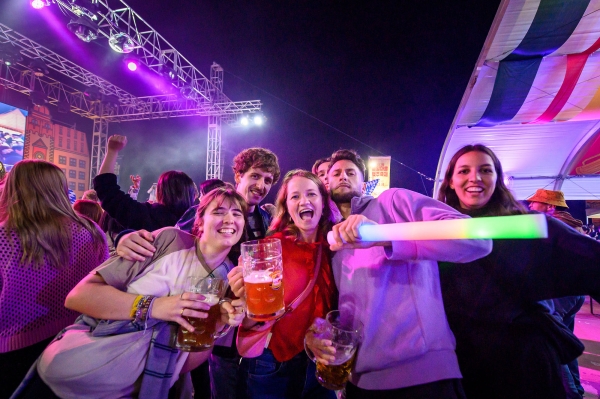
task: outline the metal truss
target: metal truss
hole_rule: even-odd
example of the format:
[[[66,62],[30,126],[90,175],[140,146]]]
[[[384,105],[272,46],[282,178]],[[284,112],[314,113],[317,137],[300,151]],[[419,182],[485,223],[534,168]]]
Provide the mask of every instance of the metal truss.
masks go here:
[[[164,39],[123,2],[124,8],[111,10],[105,0],[98,0],[97,4],[103,8],[99,13],[99,32],[107,38],[113,33],[124,32],[133,38],[141,55],[140,61],[159,73],[164,65],[176,71],[177,77],[173,85],[180,88],[187,88],[185,98],[174,95],[162,95],[137,97],[35,42],[5,25],[0,24],[0,44],[10,44],[15,47],[26,57],[43,61],[49,68],[87,87],[98,87],[104,97],[100,99],[92,99],[79,90],[48,76],[35,76],[25,62],[0,68],[0,85],[30,96],[35,91],[44,93],[49,104],[69,103],[71,112],[94,120],[90,179],[95,176],[104,157],[109,123],[186,116],[209,116],[206,178],[221,178],[221,123],[233,125],[243,113],[260,111],[262,105],[260,100],[239,101],[233,102],[223,92],[223,69],[216,62],[211,66],[210,79],[206,78]],[[74,4],[59,0],[54,1],[77,15],[73,10]]]
[[[173,82],[174,86],[181,89],[187,86],[191,88],[191,99],[199,103],[214,102],[216,96],[220,98],[216,101],[225,102],[231,101],[222,93],[222,86],[218,88],[181,54],[163,37],[123,1],[112,1],[118,6],[113,9],[109,6],[109,0],[96,0],[94,3],[99,10],[88,10],[88,15],[96,15],[99,21],[93,21],[98,24],[98,34],[107,38],[116,33],[126,33],[133,41],[137,47],[135,51],[141,62],[159,74],[168,69],[175,71],[176,78]],[[78,17],[82,14],[80,6],[67,0],[53,0],[64,9]]]

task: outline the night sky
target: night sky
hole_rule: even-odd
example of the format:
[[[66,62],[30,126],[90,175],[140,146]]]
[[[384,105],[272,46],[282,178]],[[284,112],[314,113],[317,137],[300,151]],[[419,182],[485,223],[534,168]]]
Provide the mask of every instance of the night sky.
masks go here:
[[[269,148],[279,156],[282,173],[297,167],[309,169],[314,161],[340,148],[354,148],[363,156],[392,155],[391,184],[431,195],[434,182],[423,180],[414,172],[402,166],[399,161],[433,178],[441,149],[499,4],[498,0],[348,2],[344,1],[165,1],[131,0],[127,3],[207,77],[213,60],[225,68],[224,91],[233,101],[260,99],[268,121],[264,127],[250,129],[223,127],[222,156],[225,165],[224,180],[233,181],[231,166],[233,156],[245,147],[258,146]],[[109,134],[126,134],[130,140],[121,160],[121,180],[133,173],[141,174],[144,193],[163,170],[182,169],[199,183],[205,178],[207,118],[190,117],[114,124],[109,125]],[[28,0],[3,0],[0,4],[0,21],[14,29],[135,95],[158,94],[160,90],[141,78],[125,72],[119,56],[110,49],[104,38],[86,45],[66,29],[67,19],[55,5],[40,12],[31,8]],[[71,116],[66,120],[89,132],[91,142],[91,122]],[[18,106],[26,100],[10,94],[7,100]],[[108,1],[112,8],[118,8],[118,1]],[[68,84],[80,88],[77,84],[64,80]]]

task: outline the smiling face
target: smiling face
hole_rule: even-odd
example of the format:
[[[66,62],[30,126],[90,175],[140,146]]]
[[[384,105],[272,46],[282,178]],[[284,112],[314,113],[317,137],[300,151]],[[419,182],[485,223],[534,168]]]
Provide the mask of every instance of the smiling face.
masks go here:
[[[451,180],[450,184],[450,188],[456,192],[460,205],[464,209],[480,209],[488,203],[494,192],[496,186],[497,174],[491,157],[483,152],[475,151],[471,151],[463,155],[457,160]]]
[[[299,230],[302,240],[306,242],[315,242],[317,235],[319,224],[323,211],[324,203],[323,198],[316,183],[305,177],[296,176],[289,181],[287,189],[286,209],[294,223]]]
[[[235,201],[226,198],[221,201],[220,199],[215,199],[207,206],[198,229],[200,242],[210,246],[217,250],[222,250],[229,249],[239,241],[243,232],[245,222],[242,207]]]
[[[329,171],[328,175],[329,187],[333,201],[336,203],[349,203],[353,197],[358,197],[362,196],[364,183],[363,182],[363,176],[358,167],[351,160],[340,160],[333,165]]]
[[[250,167],[244,174],[235,174],[235,180],[237,184],[236,189],[246,200],[249,207],[248,211],[252,212],[255,206],[259,204],[264,199],[271,189],[273,182],[273,174],[259,168]]]
[[[323,183],[328,191],[329,189],[327,172],[330,164],[329,162],[322,162],[317,169],[316,173],[318,177]]]

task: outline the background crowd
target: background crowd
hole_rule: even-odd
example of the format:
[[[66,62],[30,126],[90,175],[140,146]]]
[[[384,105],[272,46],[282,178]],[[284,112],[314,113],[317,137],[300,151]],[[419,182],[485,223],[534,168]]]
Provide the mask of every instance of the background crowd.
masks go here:
[[[132,176],[128,194],[121,189],[114,174],[116,158],[127,146],[126,136],[111,136],[93,189],[71,205],[64,173],[53,164],[36,160],[22,160],[2,179],[0,203],[0,397],[9,397],[23,380],[14,397],[108,398],[112,397],[281,398],[434,398],[582,398],[576,360],[584,348],[573,334],[573,320],[585,294],[600,297],[600,245],[597,232],[570,215],[561,192],[541,189],[528,199],[530,211],[515,199],[504,184],[502,165],[491,149],[481,145],[467,146],[457,152],[449,164],[437,200],[395,187],[374,198],[365,194],[366,164],[354,150],[339,150],[315,162],[312,171],[294,170],[285,174],[274,205],[261,203],[281,176],[277,155],[265,148],[249,148],[236,155],[233,162],[235,186],[213,178],[197,186],[183,171],[162,172],[155,189],[155,200],[139,203],[140,176]],[[384,242],[362,242],[358,227],[364,225],[517,215],[530,212],[546,213],[550,238],[539,240],[471,240]],[[243,316],[245,290],[242,269],[238,264],[241,242],[269,237],[281,239],[286,304],[295,304],[273,323],[256,323]],[[182,293],[183,278],[191,273],[229,279],[231,302],[222,303],[220,324],[236,327],[216,342],[212,351],[193,353],[173,349],[168,343],[178,326],[193,330],[186,317],[206,317],[207,307],[196,294]],[[304,345],[319,362],[329,363],[335,354],[331,342],[319,335],[313,324],[335,308],[353,313],[365,327],[350,380],[342,394],[324,388],[315,379],[315,365],[306,354]],[[269,328],[271,340],[256,353],[248,350],[248,343]],[[333,233],[334,244],[327,244],[326,233]]]

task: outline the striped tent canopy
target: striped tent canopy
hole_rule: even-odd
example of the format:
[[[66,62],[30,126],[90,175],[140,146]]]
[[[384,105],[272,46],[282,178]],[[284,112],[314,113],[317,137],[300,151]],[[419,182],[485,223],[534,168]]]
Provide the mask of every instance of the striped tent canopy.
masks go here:
[[[600,200],[600,51],[600,0],[503,0],[499,8],[444,145],[438,165],[436,192],[452,154],[465,145],[481,143],[492,148],[501,160],[509,186],[519,199],[525,199],[539,188],[562,190],[569,200]]]

